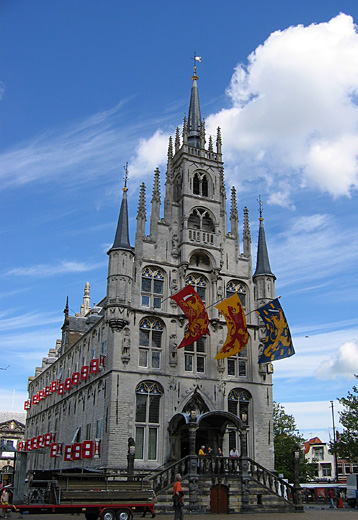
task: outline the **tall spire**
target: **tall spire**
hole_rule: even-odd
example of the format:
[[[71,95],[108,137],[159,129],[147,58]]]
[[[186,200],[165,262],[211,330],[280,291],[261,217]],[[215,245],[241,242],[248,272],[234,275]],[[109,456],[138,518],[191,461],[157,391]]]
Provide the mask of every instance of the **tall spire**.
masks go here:
[[[191,98],[190,100],[188,120],[188,144],[196,148],[200,148],[201,126],[201,118],[199,98],[198,88],[197,83],[198,77],[196,73],[196,61],[201,61],[201,58],[197,57],[195,52],[194,55],[194,72],[192,78]]]
[[[128,212],[127,199],[127,194],[128,188],[127,189],[128,172],[128,163],[126,163],[124,180],[123,194],[120,211],[117,227],[116,233],[113,245],[110,250],[117,249],[123,249],[132,250],[129,240]]]
[[[231,228],[231,234],[236,237],[238,237],[238,214],[237,207],[236,192],[236,188],[233,186],[231,190],[231,212],[230,216]]]
[[[154,178],[152,199],[151,201],[152,205],[150,223],[150,234],[153,240],[157,238],[158,224],[160,217],[160,206],[161,202],[160,197],[160,181],[159,176],[160,174],[158,166],[154,173]]]
[[[143,239],[145,236],[145,232],[146,212],[145,189],[145,184],[143,181],[140,187],[140,190],[138,207],[137,218],[136,244],[137,242],[137,236],[141,236]]]
[[[249,222],[249,216],[247,207],[245,207],[244,210],[244,217],[243,238],[243,250],[244,256],[249,257],[251,256],[251,238]]]
[[[253,276],[254,277],[261,275],[267,275],[275,277],[271,270],[269,260],[268,252],[265,235],[264,227],[263,223],[262,210],[263,204],[259,195],[258,203],[259,201],[259,208],[260,216],[259,220],[260,224],[259,229],[258,245],[256,270]]]

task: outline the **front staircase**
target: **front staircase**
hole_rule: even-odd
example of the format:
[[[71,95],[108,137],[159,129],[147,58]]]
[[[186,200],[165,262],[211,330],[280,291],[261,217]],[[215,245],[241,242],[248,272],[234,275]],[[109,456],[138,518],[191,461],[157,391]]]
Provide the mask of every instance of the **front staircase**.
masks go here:
[[[301,509],[299,505],[299,494],[294,487],[278,477],[253,460],[247,457],[238,459],[227,457],[210,457],[187,456],[182,459],[166,465],[147,475],[145,479],[150,483],[158,498],[156,509],[160,512],[169,512],[173,511],[172,500],[172,488],[177,474],[181,473],[186,510],[192,512],[210,513],[267,512],[290,512]],[[219,506],[217,496],[221,494],[223,498],[219,499]]]

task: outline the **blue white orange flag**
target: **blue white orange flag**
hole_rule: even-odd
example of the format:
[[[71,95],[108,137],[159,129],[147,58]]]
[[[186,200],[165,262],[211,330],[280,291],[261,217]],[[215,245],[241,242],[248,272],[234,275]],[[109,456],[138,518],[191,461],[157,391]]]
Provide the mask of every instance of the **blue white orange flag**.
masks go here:
[[[248,341],[248,331],[247,331],[245,314],[239,297],[237,293],[226,299],[215,306],[223,315],[227,323],[228,330],[227,337],[223,346],[214,359],[221,359],[235,355],[244,349]]]
[[[278,299],[276,299],[256,310],[256,311],[264,322],[266,329],[266,336],[263,342],[264,346],[263,352],[259,359],[258,363],[265,363],[289,357],[295,354],[290,331],[288,326],[287,321]]]
[[[169,297],[177,303],[189,320],[189,323],[183,339],[178,348],[182,348],[190,345],[197,341],[205,334],[209,334],[208,326],[209,324],[209,320],[207,312],[201,299],[191,285],[187,285],[183,289],[173,296]]]

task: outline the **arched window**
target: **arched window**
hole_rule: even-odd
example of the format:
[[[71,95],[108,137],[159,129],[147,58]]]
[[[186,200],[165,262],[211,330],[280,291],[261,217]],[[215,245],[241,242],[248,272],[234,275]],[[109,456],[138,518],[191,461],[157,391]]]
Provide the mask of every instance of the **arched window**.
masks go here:
[[[158,434],[160,419],[160,398],[163,393],[163,389],[160,384],[152,381],[143,381],[136,386],[136,414],[135,418],[136,424],[136,445],[135,458],[142,460],[157,460],[158,442]]]
[[[162,346],[163,326],[160,320],[149,318],[143,318],[139,325],[139,366],[154,369],[160,369],[161,365],[161,352]]]
[[[213,233],[215,230],[215,226],[210,215],[208,211],[202,208],[195,208],[190,215],[188,221],[189,228],[195,229],[199,229]]]
[[[226,290],[226,297],[229,297],[236,293],[238,294],[240,300],[243,307],[245,308],[246,306],[246,290],[244,286],[240,281],[236,280],[232,280],[227,283]]]
[[[147,267],[142,272],[141,296],[141,300],[142,306],[150,308],[161,308],[161,304],[163,296],[164,286],[164,273],[159,269]]]
[[[206,174],[197,172],[194,174],[193,181],[193,193],[196,195],[200,195],[206,197],[208,197],[208,179]]]
[[[235,388],[229,392],[228,399],[228,411],[234,414],[240,418],[244,424],[248,424],[249,417],[248,412],[249,414],[249,404],[251,396],[248,392],[244,390],[239,388]]]
[[[206,296],[207,280],[202,276],[195,276],[193,273],[186,278],[185,284],[188,285],[190,284],[195,290],[198,294],[203,302],[204,304],[206,300]]]
[[[189,261],[189,265],[193,267],[204,269],[210,269],[211,265],[211,263],[210,259],[208,255],[200,251],[195,251],[191,256]]]
[[[214,240],[215,226],[211,216],[209,212],[202,208],[194,208],[188,218],[189,238],[191,241],[208,243],[210,244],[214,244]]]

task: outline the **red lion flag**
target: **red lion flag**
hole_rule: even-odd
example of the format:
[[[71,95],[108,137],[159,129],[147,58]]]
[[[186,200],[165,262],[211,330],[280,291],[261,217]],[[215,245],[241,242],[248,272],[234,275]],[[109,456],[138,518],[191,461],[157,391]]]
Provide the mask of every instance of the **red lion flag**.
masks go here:
[[[178,347],[178,349],[188,346],[199,340],[204,334],[209,334],[208,328],[209,320],[207,312],[201,299],[191,285],[187,285],[183,289],[173,296],[170,296],[179,306],[189,320],[188,328],[182,341]]]
[[[239,297],[237,293],[236,293],[215,306],[223,315],[227,323],[228,330],[227,337],[223,346],[214,359],[221,359],[235,355],[244,349],[248,341],[248,335],[244,311]]]

